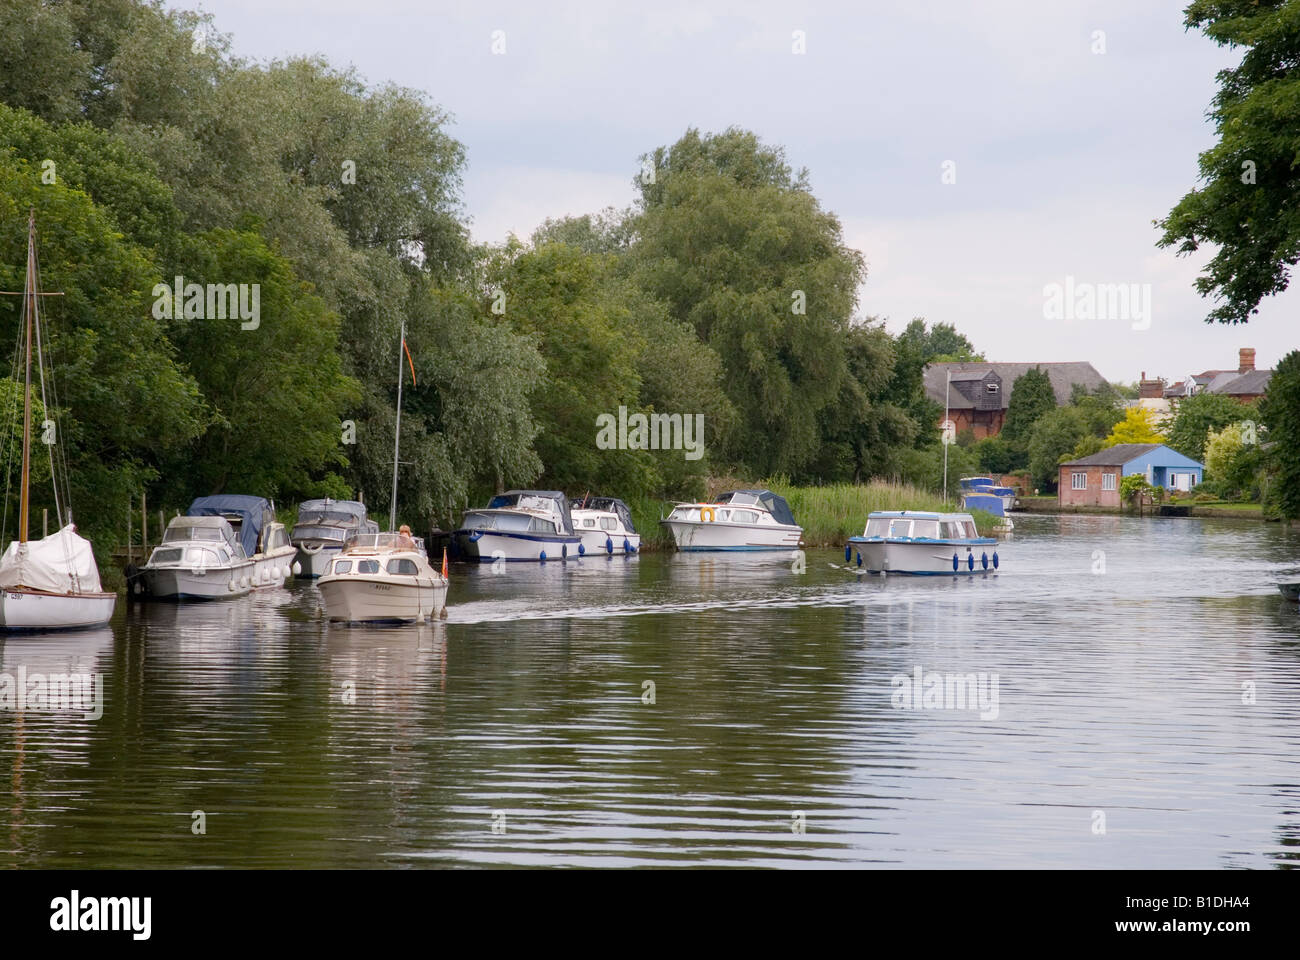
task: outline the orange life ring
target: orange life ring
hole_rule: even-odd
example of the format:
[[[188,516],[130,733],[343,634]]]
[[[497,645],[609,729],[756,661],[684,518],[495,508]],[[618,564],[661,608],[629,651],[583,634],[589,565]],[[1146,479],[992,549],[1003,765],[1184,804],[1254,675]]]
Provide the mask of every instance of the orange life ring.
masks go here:
[[[716,520],[716,516],[715,509],[711,507],[702,507],[700,511],[701,520],[702,522],[706,520],[712,522]]]

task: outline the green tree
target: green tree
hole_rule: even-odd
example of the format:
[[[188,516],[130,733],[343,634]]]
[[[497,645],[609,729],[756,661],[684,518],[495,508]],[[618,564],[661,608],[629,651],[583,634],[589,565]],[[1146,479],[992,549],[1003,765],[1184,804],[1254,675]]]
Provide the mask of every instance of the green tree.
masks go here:
[[[1300,240],[1300,204],[1295,187],[1295,159],[1300,150],[1300,75],[1295,56],[1300,30],[1294,4],[1285,0],[1194,0],[1184,10],[1186,27],[1199,29],[1216,44],[1243,51],[1239,65],[1218,72],[1219,87],[1211,111],[1219,141],[1199,156],[1200,177],[1204,185],[1187,193],[1159,225],[1163,231],[1160,246],[1176,245],[1180,254],[1191,254],[1207,243],[1215,250],[1196,282],[1198,292],[1221,302],[1207,315],[1207,322],[1241,323],[1255,313],[1262,298],[1286,290]]]
[[[1044,488],[1053,488],[1059,479],[1058,465],[1064,459],[1071,459],[1076,446],[1089,434],[1085,416],[1075,407],[1068,406],[1051,410],[1038,419],[1031,431],[1028,443],[1029,467],[1032,483]]]
[[[1056,408],[1057,404],[1056,396],[1048,375],[1041,368],[1036,366],[1017,377],[1012,386],[1006,417],[1000,434],[1014,453],[1017,468],[1028,463],[1028,443],[1034,424],[1046,413]]]
[[[820,443],[818,417],[838,397],[848,373],[843,334],[849,323],[865,268],[860,254],[845,245],[840,224],[808,191],[806,173],[792,174],[782,150],[761,144],[753,134],[732,128],[720,134],[703,136],[693,128],[670,147],[660,147],[644,159],[649,174],[636,178],[641,192],[632,261],[636,283],[667,305],[673,318],[691,324],[699,338],[722,358],[728,395],[737,411],[737,425],[722,451],[722,458],[755,475],[798,474],[815,459]]]
[[[1300,518],[1300,351],[1291,351],[1279,362],[1260,406],[1261,419],[1267,427],[1274,465],[1277,472],[1277,482],[1271,487],[1281,514],[1287,520]]]
[[[977,458],[979,470],[986,473],[995,474],[1003,474],[1011,472],[1015,467],[1015,456],[1009,445],[1000,434],[979,439],[974,446],[973,450]]]
[[[1244,405],[1234,398],[1221,394],[1199,393],[1179,401],[1175,415],[1168,429],[1167,442],[1170,447],[1197,461],[1205,461],[1207,437],[1211,432],[1221,430],[1226,426],[1246,420],[1255,420],[1258,416],[1258,404]]]

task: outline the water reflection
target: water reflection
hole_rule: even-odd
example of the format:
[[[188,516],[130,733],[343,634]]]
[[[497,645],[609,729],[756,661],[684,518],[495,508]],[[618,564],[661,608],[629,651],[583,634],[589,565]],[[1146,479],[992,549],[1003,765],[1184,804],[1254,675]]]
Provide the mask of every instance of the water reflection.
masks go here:
[[[100,721],[32,714],[0,716],[0,765],[10,786],[0,810],[1,863],[31,866],[344,866],[469,864],[1039,866],[1270,866],[1296,862],[1294,727],[1300,718],[1300,614],[1273,587],[1295,569],[1300,540],[1275,525],[1081,516],[1023,518],[1000,573],[956,578],[865,577],[844,568],[840,551],[808,551],[803,574],[788,555],[659,555],[453,568],[448,621],[402,628],[330,626],[310,582],[211,605],[125,605],[111,632],[4,640],[0,663],[90,664],[106,676],[106,709]],[[897,706],[901,682],[929,678],[997,677],[995,716],[957,704]],[[194,833],[195,811],[204,811],[206,834]]]

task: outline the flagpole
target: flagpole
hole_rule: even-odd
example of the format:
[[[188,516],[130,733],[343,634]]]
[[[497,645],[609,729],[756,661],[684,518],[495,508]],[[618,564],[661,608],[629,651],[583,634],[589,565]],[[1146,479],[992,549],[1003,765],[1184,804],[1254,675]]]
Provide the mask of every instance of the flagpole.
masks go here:
[[[945,415],[942,430],[942,440],[944,448],[943,487],[944,506],[948,506],[948,489],[947,485],[948,467],[948,451],[949,443],[947,435],[947,431],[950,420],[949,409],[951,374],[950,366],[946,371],[945,406]]]
[[[405,321],[402,317],[398,356],[398,376],[393,475],[389,530],[395,533],[396,529],[396,519],[400,439],[400,429],[402,398],[402,387],[404,375],[402,365],[403,353],[405,349]]]

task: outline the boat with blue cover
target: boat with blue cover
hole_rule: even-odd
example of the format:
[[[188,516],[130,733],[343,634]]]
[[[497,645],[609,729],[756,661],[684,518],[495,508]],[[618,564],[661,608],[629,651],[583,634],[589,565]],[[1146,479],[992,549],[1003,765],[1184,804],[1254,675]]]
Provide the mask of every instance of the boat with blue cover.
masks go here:
[[[465,560],[489,562],[499,559],[513,561],[561,560],[578,557],[582,539],[575,532],[568,498],[561,491],[511,490],[493,497],[486,508],[465,511],[464,526],[453,534],[458,554]]]
[[[949,513],[914,511],[877,511],[870,514],[863,535],[849,538],[845,550],[845,562],[854,563],[871,573],[925,575],[965,575],[998,571],[1002,563],[997,538],[979,536],[973,517],[968,513]]]

